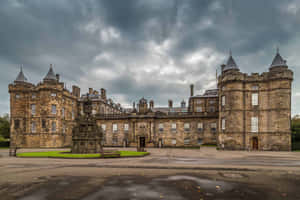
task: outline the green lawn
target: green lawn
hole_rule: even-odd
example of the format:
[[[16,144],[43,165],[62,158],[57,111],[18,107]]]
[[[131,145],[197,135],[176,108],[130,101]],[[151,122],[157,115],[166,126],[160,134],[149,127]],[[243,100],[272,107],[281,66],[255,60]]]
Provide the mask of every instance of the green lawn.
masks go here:
[[[51,158],[96,158],[100,157],[100,154],[73,154],[69,152],[71,151],[48,151],[46,152],[31,152],[21,153],[17,153],[17,157],[35,157],[42,158],[40,157]],[[149,154],[148,152],[144,152],[126,151],[119,151],[121,157],[133,157],[144,156]],[[111,158],[116,157],[115,155],[105,155],[106,158]]]

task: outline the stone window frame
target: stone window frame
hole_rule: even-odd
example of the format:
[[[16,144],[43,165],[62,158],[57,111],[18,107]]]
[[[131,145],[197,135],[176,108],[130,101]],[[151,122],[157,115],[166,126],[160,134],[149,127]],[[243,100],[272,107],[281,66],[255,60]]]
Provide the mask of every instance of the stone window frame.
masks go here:
[[[177,123],[176,122],[172,122],[171,125],[171,129],[172,131],[176,131],[177,129]]]
[[[252,116],[251,119],[251,132],[254,133],[258,133],[259,127],[258,117],[256,116]]]
[[[164,129],[164,123],[159,123],[159,126],[158,127],[160,132],[162,132]]]
[[[34,115],[36,114],[36,104],[31,104],[31,114]]]
[[[197,125],[197,129],[200,133],[201,132],[204,130],[204,123],[202,122],[198,122]],[[201,126],[198,125],[202,124],[201,125]]]
[[[196,112],[203,112],[202,106],[196,106]]]
[[[102,127],[103,132],[106,132],[106,124],[101,124],[101,129]]]
[[[56,121],[52,121],[51,124],[51,132],[55,133],[57,129],[56,125]]]
[[[221,127],[224,132],[226,129],[226,118],[222,118],[221,123]]]
[[[171,144],[174,145],[178,144],[177,143],[177,142],[176,138],[172,138],[171,140]]]
[[[184,131],[190,131],[190,127],[191,129],[190,125],[191,126],[189,122],[185,122],[184,125]]]
[[[129,124],[128,123],[124,123],[124,131],[127,132],[129,131]]]
[[[33,121],[31,123],[31,131],[32,133],[36,133],[36,123],[37,122]]]
[[[251,105],[254,106],[258,106],[259,104],[259,99],[258,95],[259,97],[258,92],[253,92],[255,93],[251,93]]]
[[[54,104],[52,104],[51,107],[51,114],[56,114],[57,112],[57,106]]]
[[[114,132],[118,132],[118,124],[117,123],[113,123],[112,126],[113,133]]]
[[[211,122],[210,124],[210,128],[211,132],[216,132],[217,130],[217,123],[215,122]]]
[[[226,105],[226,97],[227,96],[223,95],[221,97],[221,105],[224,106]]]

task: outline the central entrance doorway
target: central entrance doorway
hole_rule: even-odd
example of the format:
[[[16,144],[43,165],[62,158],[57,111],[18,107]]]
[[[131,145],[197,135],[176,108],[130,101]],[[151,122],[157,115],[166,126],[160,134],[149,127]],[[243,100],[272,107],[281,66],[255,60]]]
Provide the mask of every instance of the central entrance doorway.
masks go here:
[[[252,140],[252,149],[254,150],[258,150],[258,138],[257,137],[253,137]]]

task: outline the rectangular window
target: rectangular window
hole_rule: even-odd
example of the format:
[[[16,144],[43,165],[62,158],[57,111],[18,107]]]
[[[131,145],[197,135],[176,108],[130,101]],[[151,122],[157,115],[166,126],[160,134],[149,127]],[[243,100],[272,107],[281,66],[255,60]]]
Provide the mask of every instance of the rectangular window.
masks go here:
[[[75,116],[74,110],[73,109],[71,114],[72,116],[72,120],[74,120]]]
[[[159,126],[159,131],[163,131],[164,127],[163,123],[160,123]]]
[[[191,139],[187,138],[185,139],[184,140],[184,145],[186,145],[190,144],[190,140]]]
[[[256,117],[251,117],[251,132],[258,132],[258,118]]]
[[[172,145],[176,145],[176,139],[172,139]]]
[[[222,120],[222,130],[225,130],[226,126],[225,128],[226,124],[226,119],[224,117]]]
[[[253,85],[252,88],[252,90],[258,90],[258,86],[257,85]]]
[[[196,112],[203,112],[202,107],[198,106],[197,108],[196,106]]]
[[[51,113],[54,114],[56,114],[56,105],[52,105],[51,109]]]
[[[252,93],[252,106],[257,106],[258,104],[258,93]]]
[[[104,132],[106,131],[106,124],[101,124],[101,127]]]
[[[222,96],[221,99],[222,106],[225,106],[226,102],[226,97],[224,96]]]
[[[190,129],[190,124],[188,123],[184,123],[184,129],[185,131],[189,131]]]
[[[36,94],[32,94],[32,99],[35,99],[36,98]]]
[[[216,123],[212,123],[210,124],[211,128],[211,131],[215,132],[217,128],[217,124]]]
[[[36,124],[37,123],[33,122],[31,124],[31,132],[34,133],[36,132]]]
[[[176,123],[172,123],[171,125],[171,129],[174,130],[176,130]]]
[[[64,119],[65,115],[65,108],[62,108],[62,116]]]
[[[20,120],[16,119],[18,120],[14,120],[14,128],[17,129],[20,127]]]
[[[35,115],[36,113],[36,106],[37,105],[33,104],[31,106],[31,111],[32,115]]]
[[[113,124],[113,132],[117,132],[118,131],[118,127],[117,124]]]
[[[52,132],[56,132],[56,122],[52,122],[52,124],[51,128]]]
[[[203,123],[201,122],[197,124],[197,127],[198,131],[203,131]]]
[[[215,107],[211,106],[210,108],[209,106],[209,112],[215,112]]]
[[[20,97],[19,93],[18,95],[17,93],[15,96],[16,99],[19,99]]]
[[[46,120],[44,118],[42,121],[42,128],[46,128]]]
[[[129,124],[125,123],[127,124],[124,124],[124,131],[128,131],[129,129]]]
[[[56,97],[56,93],[51,93],[51,97]]]

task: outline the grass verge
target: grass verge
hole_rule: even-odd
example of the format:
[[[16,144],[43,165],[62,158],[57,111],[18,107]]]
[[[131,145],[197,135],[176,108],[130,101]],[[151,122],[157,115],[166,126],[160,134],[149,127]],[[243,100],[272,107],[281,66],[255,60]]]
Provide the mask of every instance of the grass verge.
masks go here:
[[[100,156],[100,154],[99,153],[95,154],[73,154],[69,152],[71,151],[48,151],[44,152],[33,152],[17,153],[17,157],[26,157],[35,158],[33,157],[40,158],[99,158]],[[126,151],[119,151],[120,155],[120,157],[141,157],[149,154],[148,152],[144,152]],[[105,158],[115,158],[119,156],[117,156],[113,154],[112,155],[108,154],[110,155],[105,155]]]

